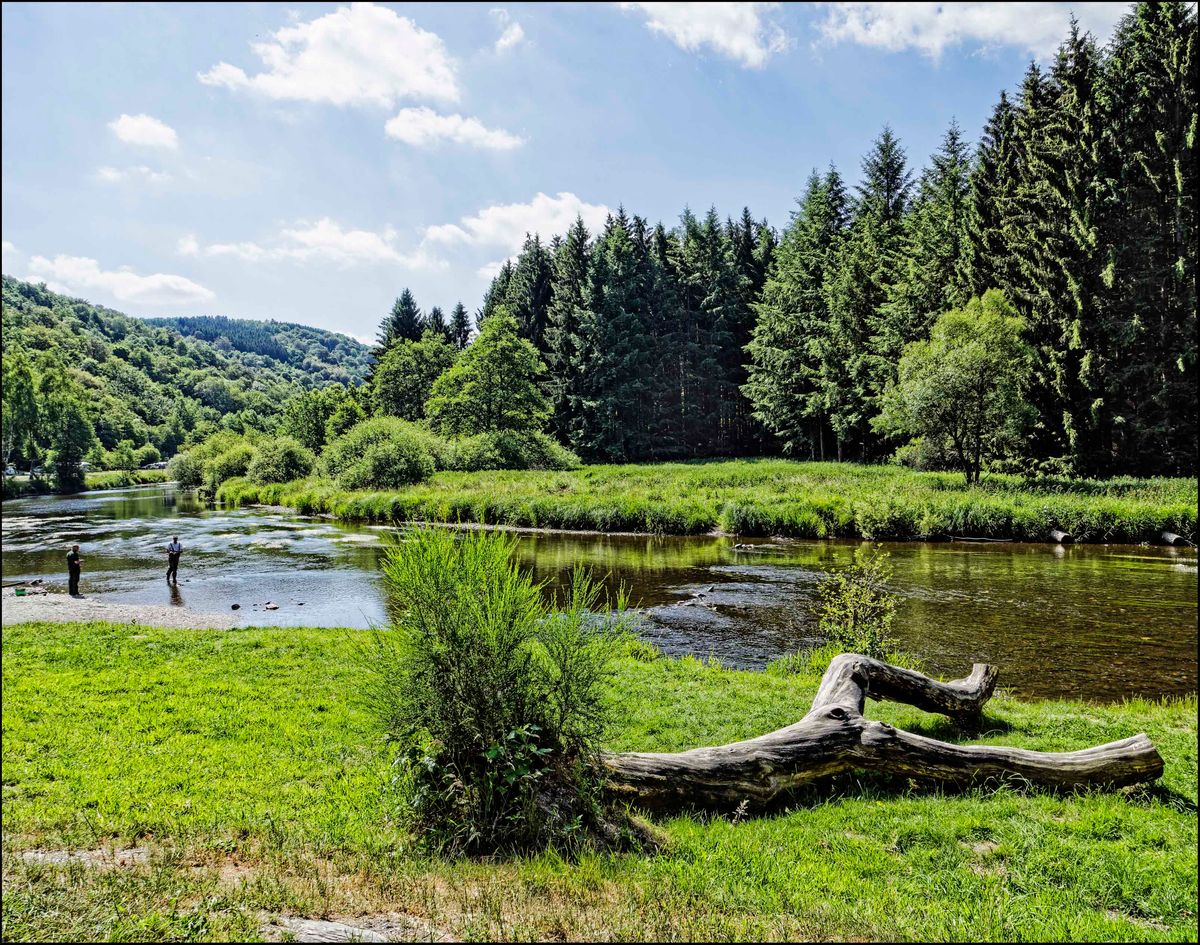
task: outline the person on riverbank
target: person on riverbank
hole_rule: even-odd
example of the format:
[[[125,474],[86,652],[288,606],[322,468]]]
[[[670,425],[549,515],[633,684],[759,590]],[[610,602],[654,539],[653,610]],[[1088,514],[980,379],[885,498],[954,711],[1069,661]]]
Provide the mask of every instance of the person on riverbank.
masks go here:
[[[177,585],[177,573],[179,562],[183,548],[177,536],[172,536],[172,540],[167,546],[168,567],[166,577],[168,582],[174,581]]]
[[[81,569],[81,565],[84,559],[80,556],[80,546],[76,543],[67,555],[67,560],[69,580],[69,594],[74,597],[80,597],[79,584]]]

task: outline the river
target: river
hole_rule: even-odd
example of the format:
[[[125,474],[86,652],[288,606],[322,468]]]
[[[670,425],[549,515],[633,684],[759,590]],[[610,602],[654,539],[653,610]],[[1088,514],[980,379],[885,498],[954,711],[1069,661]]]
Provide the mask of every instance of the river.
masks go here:
[[[1001,685],[1027,697],[1106,700],[1194,692],[1197,679],[1197,556],[1193,549],[1122,546],[941,543],[887,543],[900,602],[893,635],[936,673],[964,675],[975,660],[995,663],[1001,668]],[[84,546],[84,594],[109,602],[173,604],[201,611],[229,613],[235,603],[244,624],[365,627],[387,620],[379,563],[394,527],[349,525],[262,508],[214,509],[167,485],[132,489],[6,501],[2,517],[4,582],[41,577],[65,590],[65,552],[72,542]],[[713,537],[664,538],[540,533],[519,536],[521,561],[553,589],[577,563],[589,566],[611,586],[623,583],[646,613],[641,633],[667,653],[715,657],[726,665],[752,668],[815,640],[817,586],[824,572],[849,560],[859,542],[805,541],[754,542],[751,550],[736,549],[734,539]],[[163,546],[176,534],[186,548],[178,587],[166,585]]]

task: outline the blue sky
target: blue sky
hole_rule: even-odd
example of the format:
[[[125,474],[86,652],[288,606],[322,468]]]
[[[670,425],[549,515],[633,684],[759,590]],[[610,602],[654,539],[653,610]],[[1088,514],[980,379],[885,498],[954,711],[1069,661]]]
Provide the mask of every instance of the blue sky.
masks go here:
[[[1002,88],[1015,89],[1030,58],[1049,60],[1073,9],[1083,25],[1105,40],[1127,5],[1099,3],[559,4],[3,4],[3,270],[135,315],[208,314],[289,320],[369,338],[401,288],[410,286],[422,306],[478,305],[490,274],[535,229],[547,239],[581,212],[593,227],[616,205],[670,225],[685,206],[737,216],[743,206],[782,228],[810,169],[834,163],[853,181],[865,149],[886,121],[899,135],[914,166],[923,165],[953,117],[975,139]]]

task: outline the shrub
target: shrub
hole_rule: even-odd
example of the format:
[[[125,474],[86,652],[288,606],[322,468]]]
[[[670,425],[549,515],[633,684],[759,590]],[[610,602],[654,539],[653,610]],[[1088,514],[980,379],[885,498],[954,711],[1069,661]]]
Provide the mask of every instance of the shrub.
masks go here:
[[[312,472],[316,461],[313,453],[291,437],[282,436],[262,444],[246,470],[246,476],[251,482],[261,485],[288,482],[308,476]]]
[[[502,431],[480,434],[453,441],[449,468],[466,472],[502,469],[525,470],[565,470],[577,468],[580,464],[578,456],[544,433]]]
[[[856,554],[853,562],[845,568],[830,573],[818,587],[821,600],[819,627],[824,640],[844,650],[884,660],[894,645],[888,634],[894,616],[897,598],[886,586],[892,575],[887,553],[876,547],[865,555]]]
[[[204,479],[204,488],[210,493],[215,494],[222,482],[233,477],[245,476],[250,465],[256,454],[256,450],[249,443],[240,442],[205,462],[203,467]]]
[[[362,421],[328,444],[323,457],[325,471],[347,489],[397,488],[423,481],[433,474],[435,465],[430,446],[430,435],[419,427],[393,417],[384,416]]]
[[[526,849],[577,834],[600,822],[595,766],[607,715],[603,692],[618,639],[624,635],[623,601],[618,601],[616,619],[598,618],[599,590],[583,570],[577,570],[561,608],[554,609],[531,578],[516,566],[513,537],[484,532],[462,534],[426,527],[409,533],[406,541],[389,547],[383,568],[393,619],[389,629],[377,631],[363,654],[369,696],[385,730],[407,747],[400,759],[403,807],[416,834],[432,847],[454,853]]]
[[[369,445],[362,458],[342,470],[337,477],[337,482],[341,487],[354,490],[399,488],[421,482],[429,478],[435,470],[432,456],[414,441],[385,441]]]
[[[191,489],[199,487],[203,482],[203,461],[189,450],[177,454],[169,461],[167,469],[168,478],[176,481],[180,488]]]

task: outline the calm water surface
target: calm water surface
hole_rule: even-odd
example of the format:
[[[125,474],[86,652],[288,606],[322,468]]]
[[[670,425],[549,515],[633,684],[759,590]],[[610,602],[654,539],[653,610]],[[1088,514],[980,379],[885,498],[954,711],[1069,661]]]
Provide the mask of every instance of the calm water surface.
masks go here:
[[[1195,550],[1120,546],[911,543],[889,545],[900,604],[894,630],[903,647],[920,655],[936,673],[965,674],[974,660],[999,664],[1002,685],[1029,696],[1109,700],[1132,696],[1195,692],[1197,676],[1197,560]],[[65,551],[72,542],[84,546],[83,593],[108,602],[174,604],[200,611],[224,611],[237,602],[244,623],[364,627],[387,619],[378,565],[391,527],[355,526],[263,509],[213,510],[168,486],[19,500],[3,503],[3,578],[7,581],[41,577],[65,590]],[[750,551],[733,549],[733,538],[665,538],[531,534],[520,537],[519,552],[538,577],[555,586],[580,562],[614,585],[622,581],[647,613],[642,634],[669,653],[714,656],[727,665],[753,667],[814,640],[816,588],[823,573],[849,560],[857,542],[761,542]],[[166,585],[163,546],[177,533],[185,548],[178,588]]]

